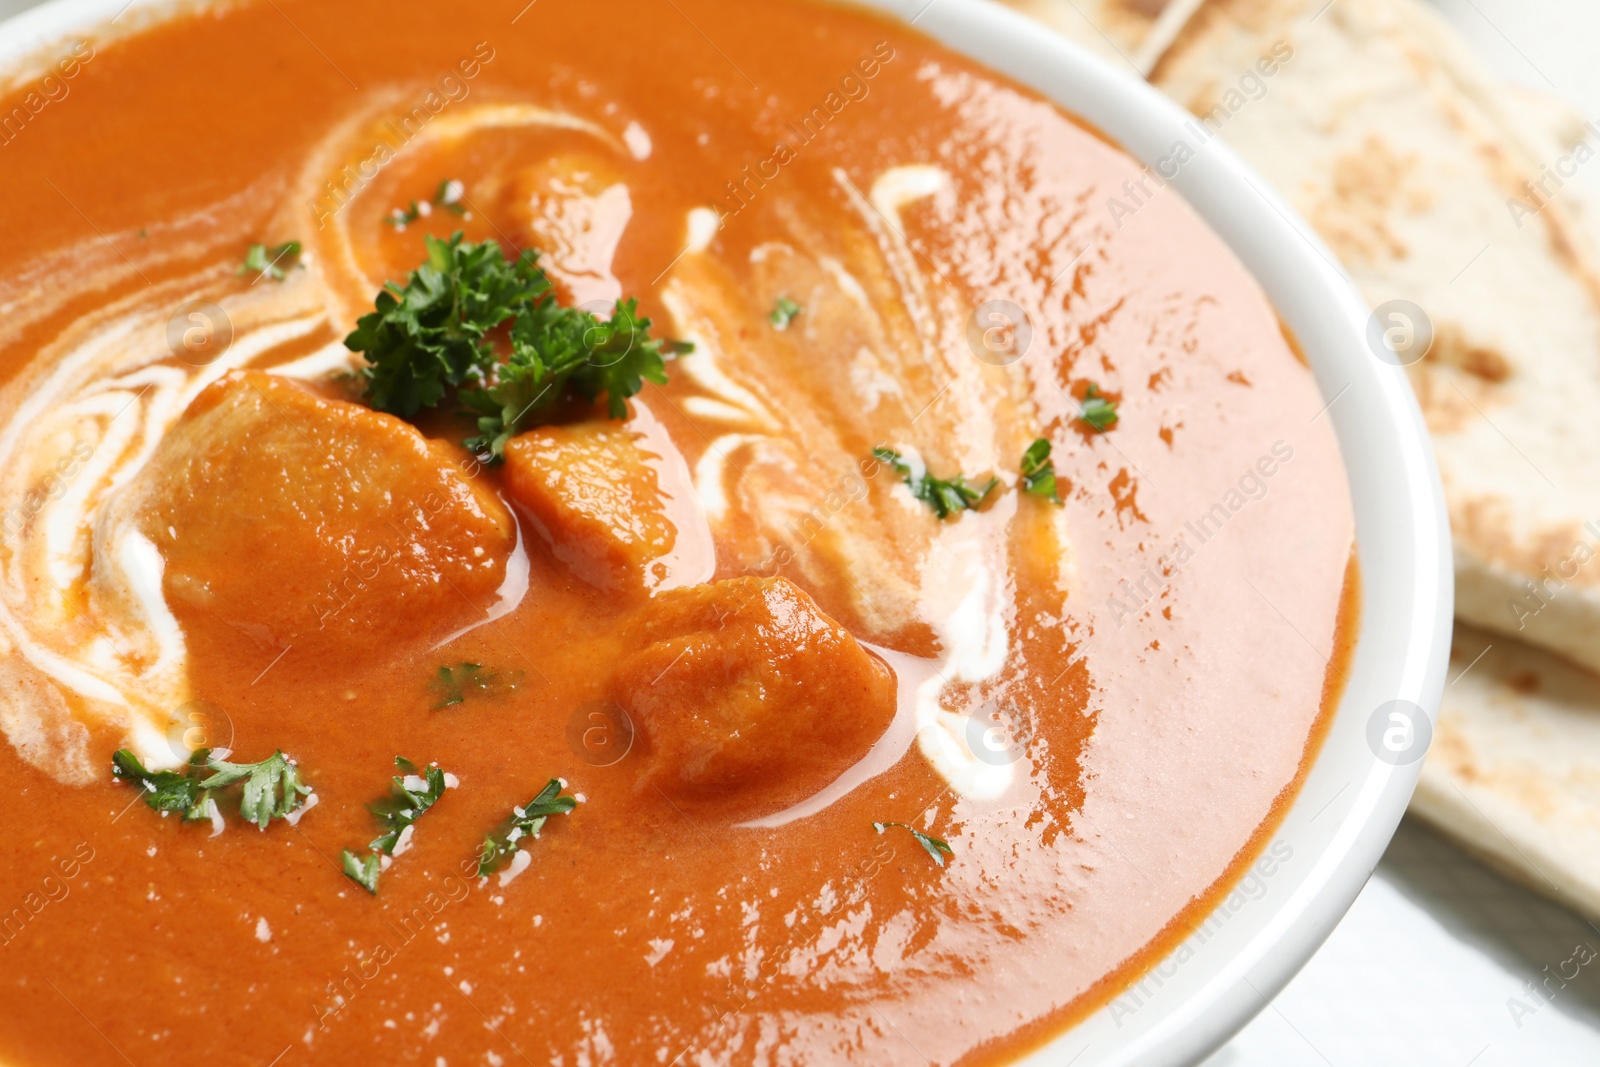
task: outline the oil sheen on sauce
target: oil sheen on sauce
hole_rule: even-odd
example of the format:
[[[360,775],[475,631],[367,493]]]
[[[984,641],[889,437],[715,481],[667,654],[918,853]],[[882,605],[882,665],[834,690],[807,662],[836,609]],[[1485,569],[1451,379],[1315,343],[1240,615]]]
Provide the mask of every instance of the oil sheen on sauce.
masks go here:
[[[801,2],[542,0],[535,7],[245,1],[93,41],[69,88],[0,144],[0,501],[8,515],[0,562],[0,778],[0,1062],[24,1067],[201,1057],[247,1063],[711,1063],[1005,1063],[1116,994],[1180,938],[1265,846],[1319,739],[1353,617],[1352,522],[1342,467],[1318,394],[1254,280],[1173,191],[1138,191],[1139,166],[1051,105],[904,28],[847,7]],[[662,333],[697,344],[632,410],[679,537],[653,588],[753,575],[789,578],[896,673],[894,721],[827,789],[772,809],[682,806],[640,786],[639,753],[606,762],[570,742],[629,646],[634,604],[547,549],[541,525],[522,511],[495,583],[443,611],[412,614],[353,594],[345,610],[383,625],[384,642],[333,639],[294,582],[263,581],[259,560],[218,548],[218,586],[263,587],[296,636],[224,624],[151,580],[143,542],[116,541],[129,615],[85,620],[80,590],[97,551],[86,524],[210,380],[247,365],[347,396],[350,356],[339,342],[379,288],[419,263],[424,233],[539,247],[565,300],[637,298]],[[319,800],[296,824],[210,830],[157,817],[109,775],[111,751],[132,742],[158,757],[176,701],[199,710],[204,738],[255,760],[279,747],[295,756]],[[458,778],[370,897],[338,872],[340,850],[366,840],[395,756],[440,763]],[[515,879],[469,876],[482,833],[555,775],[585,800],[547,827]],[[940,523],[871,452],[882,444],[937,473],[1003,478],[989,506]],[[519,685],[439,710],[430,683],[440,665],[486,663]],[[1036,436],[1051,439],[1064,507],[1015,491],[1018,458]],[[302,241],[306,259],[279,282],[236,273],[249,244]],[[232,347],[201,357],[181,344],[196,302],[227,314]],[[1077,417],[1090,383],[1117,402],[1118,422],[1102,434]],[[384,220],[449,180],[464,196],[398,226]],[[219,495],[218,510],[271,509],[270,485],[237,484]],[[874,821],[906,822],[950,842],[943,869],[905,831],[874,832]],[[478,490],[501,495],[503,475],[444,445]],[[781,297],[804,310],[781,332],[767,318]],[[462,427],[443,417],[423,429],[453,443]]]

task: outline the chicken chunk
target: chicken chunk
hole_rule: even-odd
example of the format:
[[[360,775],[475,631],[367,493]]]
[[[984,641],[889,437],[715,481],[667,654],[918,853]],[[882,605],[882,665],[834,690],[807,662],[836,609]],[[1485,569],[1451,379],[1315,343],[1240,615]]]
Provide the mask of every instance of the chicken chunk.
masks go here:
[[[658,457],[645,449],[637,433],[621,422],[586,422],[573,425],[542,427],[516,437],[507,444],[505,471],[508,494],[531,512],[550,541],[554,554],[583,579],[606,590],[635,593],[657,589],[670,576],[667,561],[677,540],[677,528],[670,518],[655,462]]]
[[[153,544],[164,564],[164,594],[169,603],[281,646],[311,640],[365,649],[458,626],[478,613],[500,585],[515,541],[514,519],[492,492],[466,477],[445,445],[430,441],[398,419],[352,403],[327,399],[294,381],[252,371],[231,373],[206,389],[168,432],[138,477],[107,505],[97,528],[96,551],[111,555],[131,530]],[[96,595],[114,599],[126,593],[101,580]]]
[[[891,672],[787,579],[739,578],[662,593],[643,612],[638,641],[646,646],[622,663],[612,682],[612,698],[631,715],[647,757],[645,780],[676,803],[720,803],[742,818],[769,814],[815,794],[863,757],[888,727],[896,707],[896,682]]]

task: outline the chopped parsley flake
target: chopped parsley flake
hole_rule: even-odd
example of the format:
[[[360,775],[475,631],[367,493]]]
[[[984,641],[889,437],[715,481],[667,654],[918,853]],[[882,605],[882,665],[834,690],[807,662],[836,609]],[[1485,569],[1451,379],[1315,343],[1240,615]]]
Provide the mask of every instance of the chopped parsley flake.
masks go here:
[[[148,771],[131,751],[122,749],[113,756],[113,772],[116,777],[137,784],[145,791],[144,800],[155,811],[180,813],[186,822],[212,818],[218,813],[213,793],[241,783],[240,814],[263,831],[274,818],[287,818],[313,790],[300,782],[296,764],[279,751],[260,763],[240,764],[212,758],[209,749],[198,749],[182,771]]]
[[[1090,382],[1081,405],[1080,419],[1098,432],[1104,433],[1118,422],[1119,417],[1115,403],[1102,395],[1096,383]]]
[[[368,845],[369,854],[363,857],[346,849],[342,853],[342,866],[345,874],[375,896],[383,863],[379,856],[393,856],[405,832],[441,798],[450,785],[445,772],[435,764],[419,770],[416,765],[403,757],[395,757],[395,764],[403,773],[393,777],[389,795],[366,806],[386,831]]]
[[[949,844],[943,840],[923,833],[904,823],[892,822],[873,822],[873,827],[880,835],[890,828],[900,828],[909,832],[930,856],[941,869],[945,866],[947,856],[953,856],[953,850]]]
[[[665,359],[692,351],[692,345],[649,338],[650,319],[638,317],[636,300],[618,301],[608,321],[586,310],[557,305],[550,282],[536,264],[537,253],[525,250],[515,261],[506,261],[496,241],[464,242],[459,231],[447,241],[427,236],[428,261],[412,273],[405,287],[389,283],[344,343],[367,357],[365,400],[374,408],[406,418],[442,403],[453,390],[458,402],[478,415],[479,434],[463,443],[488,463],[501,461],[505,443],[531,420],[574,398],[595,404],[604,395],[610,417],[625,418],[627,400],[647,382],[666,383]],[[506,343],[498,348],[488,334],[510,322]]]
[[[1021,487],[1025,493],[1047,498],[1058,505],[1062,504],[1057,489],[1057,482],[1053,462],[1050,458],[1052,447],[1047,438],[1039,438],[1032,443],[1023,456],[1020,467]]]
[[[780,331],[786,330],[792,322],[803,310],[802,306],[787,297],[779,297],[773,310],[769,316],[769,321],[774,328]]]
[[[518,851],[523,841],[538,837],[549,816],[570,813],[577,805],[576,797],[561,795],[565,785],[558,779],[552,779],[526,806],[513,809],[513,813],[498,832],[487,835],[479,852],[478,861],[478,876],[487,877]]]
[[[441,698],[432,711],[463,704],[472,693],[495,695],[517,689],[521,684],[522,672],[516,672],[503,680],[500,674],[477,663],[464,662],[452,667],[440,667],[431,685]]]
[[[433,207],[437,206],[458,216],[464,215],[466,209],[461,202],[464,196],[464,185],[461,181],[448,179],[440,182],[431,200],[420,202],[412,200],[406,210],[396,209],[384,218],[384,222],[402,231],[411,223],[431,215]]]
[[[381,859],[376,853],[369,853],[363,858],[347,849],[341,855],[343,873],[375,897],[381,870]]]
[[[390,795],[367,806],[387,832],[370,842],[369,849],[393,856],[396,844],[405,830],[410,827],[440,799],[449,787],[445,772],[435,764],[419,770],[413,762],[397,756],[394,763],[403,773],[393,777]]]
[[[292,241],[270,247],[262,244],[252,244],[237,272],[240,276],[254,274],[256,282],[265,276],[280,281],[286,276],[287,271],[297,265],[302,249],[300,242]]]
[[[958,474],[952,479],[941,479],[924,472],[919,476],[897,451],[881,446],[873,450],[873,457],[880,462],[888,464],[900,474],[915,497],[928,505],[940,520],[964,510],[976,510],[992,491],[1000,484],[998,478],[992,478],[982,487],[970,485],[963,474]]]

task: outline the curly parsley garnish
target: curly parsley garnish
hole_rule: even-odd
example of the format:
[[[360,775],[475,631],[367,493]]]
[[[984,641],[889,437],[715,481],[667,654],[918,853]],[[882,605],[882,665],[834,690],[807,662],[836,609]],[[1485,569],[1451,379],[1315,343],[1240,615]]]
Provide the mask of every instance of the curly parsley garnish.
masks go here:
[[[639,392],[645,380],[665,384],[665,358],[693,350],[689,344],[649,338],[650,319],[638,317],[636,301],[617,301],[610,320],[602,320],[587,310],[559,306],[532,250],[508,262],[495,241],[464,242],[459,231],[447,241],[427,236],[428,261],[413,272],[404,288],[389,282],[344,344],[367,357],[365,398],[372,407],[406,418],[440,404],[453,389],[460,404],[477,413],[479,434],[463,443],[489,462],[502,461],[504,444],[528,422],[563,401],[578,398],[594,404],[604,395],[611,418],[624,418],[627,398]],[[488,335],[509,323],[505,344],[497,346]]]
[[[683,344],[649,339],[650,319],[638,317],[636,300],[617,301],[611,319],[602,321],[586,310],[561,307],[547,296],[520,313],[510,333],[511,351],[506,361],[493,367],[485,388],[462,391],[461,400],[479,414],[479,435],[464,442],[468,449],[494,463],[502,459],[504,446],[528,419],[574,394],[591,403],[605,395],[610,416],[618,420],[626,416],[626,399],[640,391],[644,381],[666,384],[665,357],[690,350]]]
[[[255,282],[266,276],[281,281],[286,275],[288,269],[293,269],[303,248],[297,240],[269,247],[262,244],[252,244],[237,272],[240,276],[252,274],[256,275]]]
[[[369,854],[363,857],[347,849],[342,852],[342,866],[345,874],[375,896],[383,863],[380,856],[393,856],[408,830],[439,800],[450,786],[450,780],[440,767],[432,765],[419,770],[414,763],[403,757],[396,757],[394,763],[402,773],[393,777],[389,795],[366,806],[386,831],[368,844]]]
[[[1053,462],[1050,458],[1052,447],[1047,438],[1039,438],[1032,443],[1025,453],[1020,464],[1021,486],[1024,492],[1046,498],[1058,505],[1063,504],[1057,492],[1057,482]]]
[[[900,828],[909,832],[930,856],[941,869],[945,866],[945,857],[953,855],[953,850],[949,844],[943,840],[923,833],[906,824],[897,822],[873,822],[873,827],[880,835],[890,828]]]
[[[182,771],[148,771],[131,751],[122,748],[113,756],[113,773],[118,778],[137,784],[145,791],[143,800],[155,811],[180,813],[186,822],[213,818],[218,810],[212,794],[241,782],[240,814],[263,831],[274,818],[286,818],[299,807],[312,788],[301,783],[296,765],[280,751],[257,763],[239,764],[211,757],[210,749],[198,749]]]
[[[1115,425],[1119,419],[1116,403],[1101,394],[1096,383],[1090,382],[1087,387],[1085,397],[1081,404],[1080,419],[1094,429],[1103,433]]]
[[[433,681],[432,686],[441,699],[433,706],[432,711],[463,704],[472,693],[495,695],[517,689],[521,684],[522,672],[516,672],[505,679],[497,672],[477,663],[464,662],[452,667],[440,667]]]
[[[769,316],[769,321],[776,330],[782,331],[786,330],[792,322],[803,310],[802,306],[788,297],[778,297],[775,307]]]
[[[478,876],[487,877],[518,851],[523,840],[538,837],[549,816],[570,813],[577,805],[576,797],[561,795],[565,785],[560,779],[553,779],[525,806],[513,809],[512,815],[497,832],[486,836],[478,856]]]
[[[965,475],[958,474],[950,480],[937,478],[925,471],[919,476],[897,451],[881,446],[873,449],[873,458],[892,467],[902,477],[914,496],[928,505],[940,520],[964,510],[976,510],[987,496],[1000,484],[998,478],[991,478],[986,485],[979,487],[968,484]]]

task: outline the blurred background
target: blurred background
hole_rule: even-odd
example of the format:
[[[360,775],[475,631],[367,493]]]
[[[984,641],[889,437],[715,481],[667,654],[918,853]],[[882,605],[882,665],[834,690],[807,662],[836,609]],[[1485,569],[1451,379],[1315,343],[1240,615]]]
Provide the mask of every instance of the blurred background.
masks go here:
[[[1408,818],[1363,893],[1332,937],[1289,987],[1205,1067],[1562,1067],[1600,1064],[1600,967],[1583,971],[1550,998],[1531,991],[1580,948],[1600,953],[1600,928],[1497,875],[1423,826]],[[1593,0],[1431,0],[1497,73],[1523,85],[1564,96],[1592,120],[1600,119],[1600,4]],[[34,0],[0,0],[0,19],[34,6]]]

